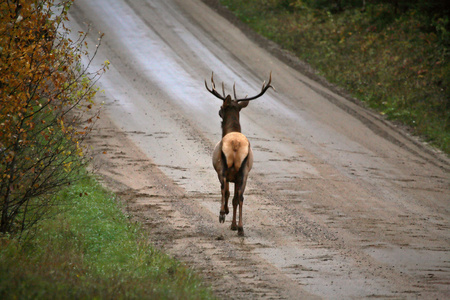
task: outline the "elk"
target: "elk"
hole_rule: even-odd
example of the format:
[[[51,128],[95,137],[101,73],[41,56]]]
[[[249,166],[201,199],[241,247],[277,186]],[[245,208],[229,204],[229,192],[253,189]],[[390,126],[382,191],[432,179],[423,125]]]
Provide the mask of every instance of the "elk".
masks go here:
[[[216,90],[212,72],[211,81],[212,88],[210,89],[205,79],[205,88],[216,97],[224,101],[218,113],[222,120],[222,139],[217,143],[213,152],[212,161],[221,185],[221,205],[219,217],[219,223],[225,223],[225,215],[229,213],[228,204],[228,200],[230,195],[229,186],[230,181],[234,183],[234,196],[232,201],[233,207],[233,217],[231,225],[231,230],[237,230],[240,237],[244,235],[242,212],[244,198],[243,196],[246,185],[248,175],[253,165],[253,153],[248,140],[241,132],[240,119],[240,110],[248,106],[249,102],[262,96],[270,88],[275,89],[271,84],[271,72],[267,86],[264,80],[260,94],[249,98],[237,99],[235,85],[233,85],[234,100],[232,100],[230,95],[225,96],[225,89],[222,82],[222,95]],[[239,207],[239,224],[236,223],[236,214]]]

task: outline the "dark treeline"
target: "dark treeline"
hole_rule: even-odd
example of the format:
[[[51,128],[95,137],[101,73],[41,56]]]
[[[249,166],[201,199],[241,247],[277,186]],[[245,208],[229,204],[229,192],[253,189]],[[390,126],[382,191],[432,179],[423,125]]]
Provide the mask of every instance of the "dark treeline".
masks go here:
[[[394,13],[398,14],[407,12],[409,10],[416,10],[431,17],[444,17],[450,15],[450,2],[447,0],[331,0],[333,1],[327,0],[281,0],[276,1],[279,6],[291,10],[304,4],[310,7],[321,9],[326,9],[330,11],[342,11],[349,8],[359,8],[364,9],[369,5],[384,3],[389,3],[393,5],[394,9]]]

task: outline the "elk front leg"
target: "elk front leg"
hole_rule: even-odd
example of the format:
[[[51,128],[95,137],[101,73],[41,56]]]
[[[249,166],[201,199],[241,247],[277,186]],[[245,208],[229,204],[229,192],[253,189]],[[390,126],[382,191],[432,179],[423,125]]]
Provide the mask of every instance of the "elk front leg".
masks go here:
[[[225,221],[225,215],[229,213],[228,204],[228,200],[230,195],[229,188],[229,184],[227,180],[226,179],[222,179],[224,180],[221,180],[221,190],[222,194],[221,201],[221,207],[220,211],[219,220],[220,223],[224,223]]]

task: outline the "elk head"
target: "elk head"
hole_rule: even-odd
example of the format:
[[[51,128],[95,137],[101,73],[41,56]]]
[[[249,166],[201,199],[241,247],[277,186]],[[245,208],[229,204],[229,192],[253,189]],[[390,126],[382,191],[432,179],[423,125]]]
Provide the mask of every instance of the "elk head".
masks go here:
[[[222,126],[222,136],[224,136],[230,132],[241,132],[241,129],[239,119],[239,113],[241,109],[247,107],[250,101],[256,99],[260,97],[270,88],[275,90],[271,83],[271,74],[270,72],[269,80],[266,86],[265,80],[260,93],[252,97],[248,98],[247,97],[240,99],[237,98],[235,84],[233,84],[234,101],[230,95],[225,96],[225,89],[223,81],[222,84],[222,95],[216,90],[212,72],[211,81],[212,88],[210,90],[205,79],[205,86],[207,90],[215,96],[223,101],[223,103],[219,111],[219,116],[223,119]]]

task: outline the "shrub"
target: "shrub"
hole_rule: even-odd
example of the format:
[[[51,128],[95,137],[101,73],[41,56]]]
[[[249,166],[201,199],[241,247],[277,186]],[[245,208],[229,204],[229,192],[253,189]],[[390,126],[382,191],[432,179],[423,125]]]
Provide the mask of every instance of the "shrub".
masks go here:
[[[100,73],[90,74],[80,62],[81,56],[88,55],[85,46],[86,33],[81,33],[79,39],[73,42],[68,36],[69,31],[62,22],[67,19],[67,12],[72,1],[66,1],[56,5],[53,0],[18,1],[1,1],[0,6],[0,219],[0,233],[19,233],[31,226],[45,214],[49,205],[53,204],[53,192],[63,186],[68,185],[84,160],[75,158],[82,156],[82,142],[92,123],[92,117],[86,117],[84,113],[92,108],[92,98],[95,93],[94,84]],[[79,128],[84,123],[84,129]]]

